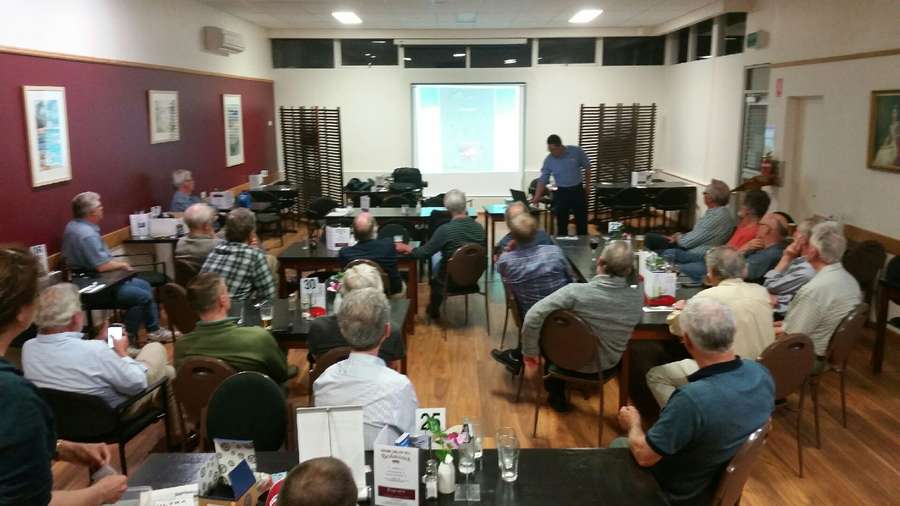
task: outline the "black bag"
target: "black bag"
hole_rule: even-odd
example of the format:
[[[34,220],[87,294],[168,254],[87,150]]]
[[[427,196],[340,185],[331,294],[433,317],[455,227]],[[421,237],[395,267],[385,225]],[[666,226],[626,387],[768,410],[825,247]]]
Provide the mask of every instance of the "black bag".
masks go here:
[[[413,185],[413,188],[422,188],[422,177],[419,169],[410,167],[401,167],[394,170],[392,175],[394,184],[401,183],[407,183]]]

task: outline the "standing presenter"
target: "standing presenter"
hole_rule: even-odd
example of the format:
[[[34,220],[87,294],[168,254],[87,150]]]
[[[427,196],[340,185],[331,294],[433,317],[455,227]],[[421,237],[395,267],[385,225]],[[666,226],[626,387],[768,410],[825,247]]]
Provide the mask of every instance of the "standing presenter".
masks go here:
[[[557,187],[553,199],[553,209],[556,215],[557,224],[556,235],[568,235],[568,228],[569,216],[574,214],[576,225],[576,234],[581,235],[587,235],[587,201],[586,196],[590,189],[590,161],[580,147],[573,145],[564,146],[559,136],[554,134],[547,137],[547,142],[549,154],[544,161],[536,190],[532,202],[535,206],[540,202],[552,173]]]

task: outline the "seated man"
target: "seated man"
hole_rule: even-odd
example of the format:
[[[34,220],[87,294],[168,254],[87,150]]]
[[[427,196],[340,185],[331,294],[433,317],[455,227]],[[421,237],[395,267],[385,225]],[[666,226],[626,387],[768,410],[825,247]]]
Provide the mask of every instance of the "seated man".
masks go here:
[[[618,415],[620,426],[629,433],[627,438],[617,438],[610,447],[628,447],[638,464],[649,468],[672,506],[710,504],[723,470],[749,435],[767,423],[774,406],[774,381],[765,367],[753,361],[739,358],[731,349],[735,330],[734,314],[726,305],[710,298],[700,298],[689,301],[681,315],[684,346],[700,367],[689,378],[687,383],[676,390],[662,411],[658,421],[644,434],[639,412],[632,406],[623,406]]]
[[[528,213],[521,213],[514,216],[509,223],[510,234],[514,248],[503,253],[496,264],[496,268],[513,294],[519,306],[520,315],[525,315],[538,302],[572,281],[569,264],[561,249],[556,244],[542,245],[537,243],[537,221]],[[503,364],[514,374],[519,374],[522,366],[521,342],[517,348],[504,351],[492,350],[491,355],[494,359]]]
[[[803,251],[803,255],[816,272],[815,276],[799,290],[789,306],[784,320],[778,332],[806,334],[812,340],[816,354],[819,358],[815,370],[820,371],[824,366],[824,356],[831,338],[843,318],[853,310],[855,306],[861,302],[861,293],[859,285],[855,278],[845,270],[841,263],[846,247],[846,242],[839,224],[829,220],[814,226],[807,245]]]
[[[766,213],[756,226],[756,236],[738,248],[734,247],[739,252],[745,256],[747,269],[745,279],[752,281],[760,280],[767,271],[775,265],[782,254],[787,233],[787,221],[782,215],[775,213]],[[706,273],[706,265],[704,261],[678,264],[680,271],[697,282],[701,281]]]
[[[350,292],[343,300],[337,315],[341,332],[353,350],[348,358],[326,369],[313,385],[316,406],[337,406],[356,405],[363,406],[365,449],[371,451],[375,439],[384,426],[390,426],[400,432],[414,432],[416,426],[415,411],[418,407],[418,401],[413,386],[407,377],[387,367],[378,356],[380,346],[390,334],[390,307],[383,292],[374,288],[364,288]]]
[[[707,208],[706,212],[696,223],[693,230],[685,234],[677,233],[668,237],[653,232],[646,235],[645,244],[648,249],[656,251],[662,251],[663,255],[672,262],[681,263],[689,263],[703,260],[703,255],[709,248],[725,244],[731,236],[735,226],[734,219],[730,210],[727,206],[730,199],[730,189],[723,181],[713,179],[703,192],[704,202]]]
[[[397,265],[397,253],[392,239],[388,238],[378,239],[377,234],[378,227],[373,216],[367,212],[363,212],[356,217],[353,222],[353,229],[357,244],[342,248],[339,252],[339,258],[342,269],[350,262],[357,259],[367,259],[377,262],[387,275],[390,283],[390,294],[400,294],[403,290],[403,283]]]
[[[726,245],[739,249],[746,243],[756,237],[759,222],[768,210],[771,200],[767,193],[761,190],[751,190],[746,192],[742,203],[738,211],[738,222],[734,232]]]
[[[269,332],[259,326],[238,326],[235,318],[228,318],[231,303],[227,288],[218,273],[201,273],[190,282],[187,289],[189,303],[200,319],[193,331],[178,339],[174,349],[175,366],[179,368],[185,359],[197,356],[217,358],[222,360],[238,371],[256,371],[266,374],[279,384],[287,381],[291,377],[285,355]]]
[[[242,302],[241,306],[258,301],[268,300],[275,296],[275,286],[271,269],[268,263],[265,253],[256,246],[258,243],[255,230],[256,222],[253,212],[245,208],[237,208],[228,213],[225,229],[225,242],[215,247],[210,253],[202,267],[201,272],[213,272],[221,275],[227,287],[232,300]]]
[[[635,326],[642,319],[643,293],[641,286],[632,286],[628,280],[633,274],[633,253],[629,242],[612,240],[603,250],[597,261],[597,274],[589,283],[574,283],[566,285],[535,304],[524,317],[522,333],[522,349],[525,364],[533,369],[538,363],[540,333],[545,319],[552,312],[559,309],[571,309],[590,326],[597,337],[600,364],[588,366],[582,371],[564,371],[573,374],[586,374],[594,378],[599,374],[606,378],[614,374]],[[552,378],[545,381],[544,385],[549,394],[549,405],[560,413],[569,409],[564,390],[565,382]]]
[[[203,265],[209,254],[214,248],[225,241],[215,235],[214,228],[218,215],[215,209],[204,203],[190,205],[184,213],[183,219],[188,228],[188,234],[177,241],[175,252],[176,256],[184,257],[194,263],[198,269]]]
[[[505,211],[505,222],[509,225],[512,221],[514,217],[524,213],[530,214],[525,204],[517,201],[509,204]],[[505,235],[498,243],[495,247],[494,256],[495,263],[500,254],[511,249],[511,243],[513,239],[511,232]],[[536,245],[552,245],[554,244],[549,235],[543,229],[538,229],[533,240]]]
[[[442,254],[441,261],[430,282],[431,288],[430,302],[427,308],[427,312],[432,319],[438,319],[442,299],[443,281],[446,270],[446,263],[457,249],[463,245],[475,243],[484,246],[486,238],[483,226],[468,216],[466,197],[462,191],[453,189],[447,192],[444,198],[444,204],[450,214],[451,220],[437,229],[426,244],[414,249],[408,245],[401,243],[394,244],[400,254],[408,254],[417,259],[428,259],[438,252]]]
[[[753,360],[770,344],[774,341],[773,318],[767,290],[759,285],[745,282],[742,278],[746,270],[746,261],[739,251],[727,246],[722,246],[710,250],[706,256],[709,282],[714,286],[696,294],[692,299],[713,299],[727,306],[732,311],[736,327],[733,333],[733,352],[742,357]],[[646,375],[647,384],[660,406],[664,406],[677,387],[688,383],[690,375],[697,371],[700,366],[694,359],[686,359],[651,368]],[[679,336],[684,334],[680,311],[676,310],[669,315],[668,320],[671,334]],[[674,307],[683,309],[685,302],[680,300]]]
[[[793,235],[793,241],[783,252],[781,259],[774,268],[766,273],[763,278],[763,286],[770,292],[775,314],[782,316],[786,313],[788,305],[799,289],[812,279],[816,272],[802,254],[809,240],[812,228],[824,220],[814,217],[802,221],[798,225]]]
[[[174,379],[175,371],[168,361],[166,349],[161,343],[150,343],[143,347],[134,359],[128,355],[128,338],[116,340],[112,349],[108,347],[106,327],[102,328],[97,339],[85,340],[81,331],[85,324],[78,289],[74,284],[62,283],[46,288],[39,297],[35,321],[39,329],[38,335],[24,344],[22,354],[24,376],[38,387],[98,396],[115,408],[143,390],[149,385],[163,378]],[[178,440],[182,432],[179,409],[175,401],[173,389],[169,387],[167,400],[170,416],[166,420],[172,435]],[[128,412],[136,415],[154,400],[148,397],[131,406]]]
[[[62,241],[62,254],[69,268],[76,273],[89,273],[119,270],[131,271],[135,270],[125,261],[115,260],[100,234],[99,224],[103,218],[103,207],[98,194],[93,192],[84,192],[75,196],[72,201],[73,219],[66,226]],[[135,344],[142,322],[148,333],[148,339],[156,341],[166,341],[171,339],[171,332],[159,327],[159,315],[152,288],[148,282],[138,277],[134,277],[117,285],[111,293],[114,300],[109,303],[126,310],[124,321],[130,338]]]
[[[310,363],[315,362],[316,358],[331,349],[350,345],[341,332],[336,314],[332,314],[313,319],[310,323],[310,330],[307,342],[309,347]],[[354,290],[369,288],[383,290],[382,278],[379,272],[370,265],[357,265],[345,271],[341,284],[341,293],[343,298]],[[402,333],[403,321],[395,322],[391,321],[391,334],[380,347],[378,356],[388,364],[403,359],[405,355],[405,348]]]
[[[358,492],[351,469],[343,462],[333,457],[320,457],[305,461],[292,469],[287,476],[278,495],[277,506],[356,506],[358,497]]]
[[[194,182],[190,171],[180,169],[173,172],[172,176],[173,180],[173,184],[177,191],[173,195],[169,210],[172,212],[185,212],[190,206],[202,202],[198,196],[192,195],[194,188]]]

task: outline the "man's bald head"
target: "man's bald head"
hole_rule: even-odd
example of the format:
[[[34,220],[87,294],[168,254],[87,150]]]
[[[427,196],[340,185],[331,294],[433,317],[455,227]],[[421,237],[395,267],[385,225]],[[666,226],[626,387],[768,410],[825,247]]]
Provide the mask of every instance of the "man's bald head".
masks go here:
[[[522,202],[516,201],[508,205],[505,212],[505,218],[508,224],[514,217],[527,212],[527,208]]]
[[[774,241],[784,241],[788,235],[789,227],[787,219],[783,215],[772,212],[764,215],[759,223],[765,226],[758,229],[759,237],[765,239],[767,238]]]
[[[356,217],[353,222],[353,229],[355,238],[359,241],[363,241],[373,239],[377,232],[377,228],[375,220],[371,213],[363,212]]]

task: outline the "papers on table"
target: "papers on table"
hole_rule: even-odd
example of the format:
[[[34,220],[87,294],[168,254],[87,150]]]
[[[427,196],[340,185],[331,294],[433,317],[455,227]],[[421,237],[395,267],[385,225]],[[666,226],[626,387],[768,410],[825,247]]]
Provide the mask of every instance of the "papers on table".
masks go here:
[[[145,492],[141,495],[140,504],[143,506],[194,506],[196,503],[196,497],[198,494],[198,484],[187,485],[156,490]]]
[[[326,217],[343,217],[347,215],[352,209],[353,208],[335,208],[334,210],[326,215]]]
[[[642,308],[644,312],[670,312],[674,311],[674,306],[645,306]]]

